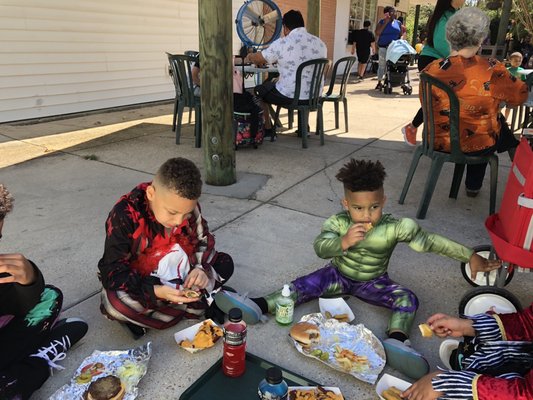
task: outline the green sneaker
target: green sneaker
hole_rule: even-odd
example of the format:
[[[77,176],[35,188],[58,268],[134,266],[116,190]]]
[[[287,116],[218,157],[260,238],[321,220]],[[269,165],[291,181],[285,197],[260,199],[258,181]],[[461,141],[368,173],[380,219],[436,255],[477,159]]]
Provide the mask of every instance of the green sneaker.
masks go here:
[[[429,372],[429,365],[426,359],[419,353],[410,346],[409,340],[402,342],[396,339],[388,338],[383,343],[387,359],[387,364],[412,379],[418,380]]]

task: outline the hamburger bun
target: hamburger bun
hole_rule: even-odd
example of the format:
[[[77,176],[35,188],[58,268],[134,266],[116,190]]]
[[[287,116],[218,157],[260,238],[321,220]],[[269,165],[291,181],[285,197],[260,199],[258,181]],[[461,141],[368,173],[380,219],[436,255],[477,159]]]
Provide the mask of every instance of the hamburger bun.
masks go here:
[[[125,387],[119,378],[113,375],[110,375],[105,377],[100,378],[92,382],[89,386],[87,390],[87,400],[122,400],[125,395]]]
[[[401,396],[402,391],[394,386],[392,386],[382,392],[381,396],[386,400],[404,400]]]
[[[290,330],[289,335],[295,340],[305,346],[308,346],[312,343],[318,343],[320,339],[320,331],[318,327],[314,324],[306,322],[299,322],[292,326]]]
[[[420,331],[422,335],[422,337],[428,338],[433,336],[433,331],[428,324],[424,323],[418,325]]]

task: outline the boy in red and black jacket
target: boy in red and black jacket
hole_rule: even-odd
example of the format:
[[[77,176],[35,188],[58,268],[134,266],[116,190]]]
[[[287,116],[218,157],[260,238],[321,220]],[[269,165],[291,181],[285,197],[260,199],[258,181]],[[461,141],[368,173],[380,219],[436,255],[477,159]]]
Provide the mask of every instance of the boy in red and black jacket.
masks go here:
[[[200,172],[194,163],[184,158],[174,158],[166,161],[159,169],[152,182],[140,184],[129,193],[121,197],[110,213],[106,223],[106,236],[104,252],[98,266],[103,287],[101,311],[109,318],[122,322],[130,329],[136,338],[142,336],[147,328],[164,329],[174,325],[183,318],[197,318],[211,302],[211,294],[221,287],[233,274],[233,261],[229,255],[216,252],[214,236],[210,233],[198,203],[202,184]],[[218,317],[214,307],[210,309],[210,317]]]

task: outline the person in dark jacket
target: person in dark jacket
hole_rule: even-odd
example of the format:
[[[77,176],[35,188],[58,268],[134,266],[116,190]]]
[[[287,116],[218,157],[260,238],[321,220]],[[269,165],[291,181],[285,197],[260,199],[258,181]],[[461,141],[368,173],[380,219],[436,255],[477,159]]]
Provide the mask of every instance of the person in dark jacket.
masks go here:
[[[73,318],[56,321],[61,310],[63,296],[60,290],[52,286],[45,286],[43,275],[34,263],[21,254],[0,254],[0,399],[28,399],[36,390],[40,388],[50,375],[52,369],[64,369],[57,362],[65,357],[65,352],[84,336],[87,331],[87,324],[81,320]],[[4,186],[0,183],[0,238],[6,215],[13,208],[13,197]]]

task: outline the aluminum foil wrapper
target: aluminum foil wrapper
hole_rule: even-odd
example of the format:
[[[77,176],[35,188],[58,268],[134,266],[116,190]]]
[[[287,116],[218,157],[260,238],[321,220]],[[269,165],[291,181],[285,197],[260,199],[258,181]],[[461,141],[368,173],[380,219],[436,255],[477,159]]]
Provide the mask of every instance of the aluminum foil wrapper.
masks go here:
[[[138,393],[138,384],[141,379],[146,373],[149,360],[152,354],[151,341],[147,344],[133,349],[121,351],[101,351],[95,350],[89,357],[85,358],[69,383],[57,390],[50,398],[50,400],[63,400],[67,399],[72,400],[85,399],[85,394],[91,382],[103,377],[110,375],[118,376],[125,387],[125,393],[124,400],[132,400],[136,398]]]
[[[352,325],[345,322],[340,322],[334,319],[326,319],[320,312],[303,316],[300,321],[312,323],[318,326],[320,330],[320,339],[318,343],[313,343],[307,348],[302,347],[301,344],[291,339],[299,352],[309,357],[319,360],[330,367],[353,376],[358,379],[374,385],[386,362],[386,355],[381,341],[368,329],[362,324]],[[336,350],[340,348],[350,350],[358,356],[363,356],[367,358],[368,363],[361,363],[355,362],[349,369],[338,362],[335,356]]]

